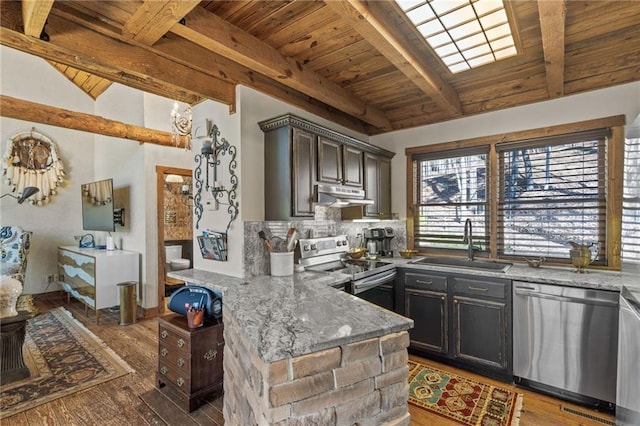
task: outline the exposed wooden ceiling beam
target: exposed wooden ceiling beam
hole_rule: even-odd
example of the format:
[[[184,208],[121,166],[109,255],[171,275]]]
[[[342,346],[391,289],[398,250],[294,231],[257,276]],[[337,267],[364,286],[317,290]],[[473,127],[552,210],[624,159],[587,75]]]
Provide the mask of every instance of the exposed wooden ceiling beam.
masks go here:
[[[90,96],[94,100],[98,98],[106,89],[110,87],[112,83],[111,81],[69,66],[52,61],[48,61],[49,63],[72,82]]]
[[[248,33],[239,29],[216,15],[201,8],[195,8],[187,17],[187,26],[177,24],[170,30],[175,34],[240,64],[250,68],[302,93],[315,98],[381,129],[392,130],[391,125],[384,112],[373,106],[367,104],[336,84],[313,72],[305,70],[302,65],[283,55],[276,49]]]
[[[49,24],[51,39],[49,43],[25,36],[15,29],[21,27],[21,19],[9,1],[3,4],[0,43],[44,58],[68,65],[135,88],[192,104],[204,97],[230,105],[235,104],[235,85],[207,75],[163,57],[143,48],[126,44],[63,20],[52,14],[49,18]]]
[[[546,73],[547,89],[550,98],[556,98],[564,95],[564,74],[565,52],[565,29],[566,5],[564,0],[547,0],[543,1],[538,1],[538,7],[541,30]]]
[[[71,129],[120,138],[133,140],[143,143],[149,143],[166,146],[180,147],[184,148],[185,141],[182,137],[177,146],[172,133],[129,124],[90,114],[77,112],[15,98],[0,94],[0,116]]]
[[[22,0],[21,4],[22,6],[22,14],[24,25],[24,33],[28,36],[39,38],[44,28],[48,16],[55,0]]]
[[[124,25],[123,34],[126,37],[148,45],[152,45],[171,29],[171,28],[200,3],[200,0],[183,0],[179,1],[161,0],[146,0],[138,7],[128,22]]]
[[[420,54],[409,47],[409,43],[401,38],[400,34],[394,30],[394,25],[382,14],[375,11],[372,4],[358,0],[339,1],[335,0],[328,0],[324,2],[343,19],[348,21],[350,25],[426,94],[431,98],[444,110],[448,112],[453,116],[462,116],[462,109],[456,91],[436,73],[425,67],[419,58]]]

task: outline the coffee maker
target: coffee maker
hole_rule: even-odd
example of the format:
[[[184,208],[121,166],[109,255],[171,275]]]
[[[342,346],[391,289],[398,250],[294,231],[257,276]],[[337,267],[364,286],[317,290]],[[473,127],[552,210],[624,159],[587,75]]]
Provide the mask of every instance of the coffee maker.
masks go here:
[[[370,242],[374,243],[376,248],[376,253],[383,257],[393,257],[393,252],[391,248],[391,240],[394,236],[393,228],[389,227],[383,228],[379,228],[365,228],[364,231],[366,246],[370,248]]]

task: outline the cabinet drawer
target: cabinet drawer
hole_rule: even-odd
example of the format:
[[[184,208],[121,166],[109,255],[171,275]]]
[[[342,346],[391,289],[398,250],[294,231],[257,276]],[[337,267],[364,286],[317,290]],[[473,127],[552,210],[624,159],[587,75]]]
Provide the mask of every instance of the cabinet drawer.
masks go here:
[[[190,350],[190,339],[183,336],[179,335],[172,331],[164,327],[160,327],[158,340],[159,344],[169,348],[174,351],[178,351],[186,353]]]
[[[191,367],[191,356],[189,352],[179,351],[174,348],[165,346],[160,342],[159,347],[158,357],[160,361],[172,368],[179,370],[182,374],[186,375],[190,375]]]
[[[488,281],[469,278],[454,277],[454,294],[462,294],[471,296],[488,297],[501,299],[505,299],[509,291],[509,285],[510,281],[499,280]]]
[[[410,287],[414,288],[425,289],[435,291],[440,291],[447,292],[447,278],[442,276],[432,275],[428,274],[407,272],[405,275],[405,287]]]
[[[176,386],[184,392],[188,393],[192,390],[191,387],[191,378],[189,374],[185,374],[181,371],[173,368],[161,360],[159,362],[158,376],[170,382]]]

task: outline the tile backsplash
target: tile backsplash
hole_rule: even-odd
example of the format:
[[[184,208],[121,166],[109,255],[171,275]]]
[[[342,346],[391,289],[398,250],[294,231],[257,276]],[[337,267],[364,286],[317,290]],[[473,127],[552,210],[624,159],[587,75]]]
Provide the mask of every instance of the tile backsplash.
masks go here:
[[[295,227],[300,234],[301,238],[308,238],[341,235],[346,235],[351,247],[358,244],[358,234],[363,233],[365,228],[376,227],[391,227],[394,231],[394,237],[391,241],[391,248],[394,252],[407,247],[407,241],[406,220],[363,221],[351,222],[336,220],[317,220],[283,221],[252,221],[244,222],[244,268],[246,276],[253,276],[269,274],[269,253],[264,243],[258,236],[259,231],[264,231],[267,238],[272,241],[279,238],[286,239],[287,232],[290,227]]]

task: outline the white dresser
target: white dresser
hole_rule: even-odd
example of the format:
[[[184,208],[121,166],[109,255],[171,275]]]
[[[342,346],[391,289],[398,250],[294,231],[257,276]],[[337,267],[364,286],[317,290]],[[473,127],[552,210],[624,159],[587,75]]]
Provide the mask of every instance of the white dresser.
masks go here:
[[[139,254],[131,251],[117,250],[99,250],[91,248],[81,248],[74,246],[63,246],[58,248],[58,268],[59,280],[62,287],[68,294],[68,301],[71,296],[85,303],[85,310],[94,309],[96,318],[96,324],[99,324],[99,310],[113,306],[119,305],[119,296],[117,284],[123,282],[132,281],[139,282],[140,273]]]

